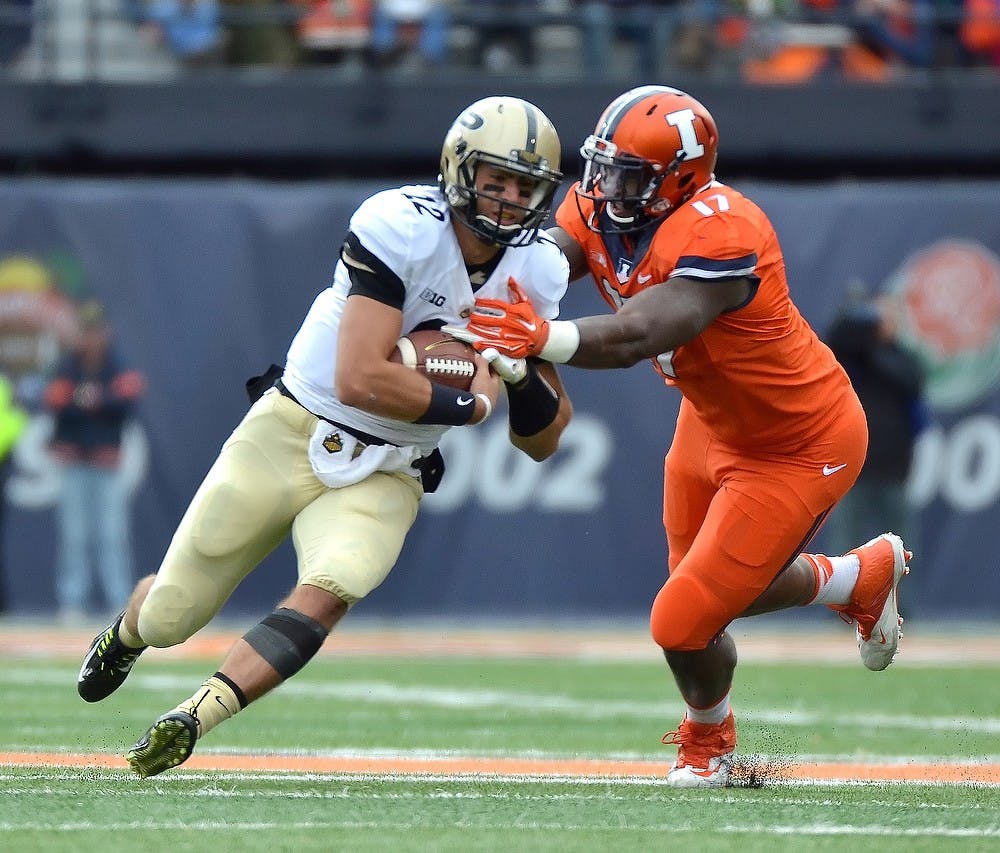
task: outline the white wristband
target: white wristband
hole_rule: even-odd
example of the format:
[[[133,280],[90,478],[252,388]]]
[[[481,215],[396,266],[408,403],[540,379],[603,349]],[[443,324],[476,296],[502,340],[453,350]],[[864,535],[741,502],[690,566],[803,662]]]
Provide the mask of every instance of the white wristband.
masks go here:
[[[482,401],[485,407],[485,413],[478,423],[484,423],[491,415],[493,410],[493,406],[488,396],[482,393],[476,393],[475,396]]]
[[[580,341],[580,335],[579,328],[571,321],[557,321],[549,322],[549,336],[545,345],[538,355],[542,359],[554,363],[567,363],[577,351]]]

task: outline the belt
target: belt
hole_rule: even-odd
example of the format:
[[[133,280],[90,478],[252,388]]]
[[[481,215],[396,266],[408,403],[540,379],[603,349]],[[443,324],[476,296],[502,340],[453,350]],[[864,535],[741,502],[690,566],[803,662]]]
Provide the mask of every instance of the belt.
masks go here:
[[[340,423],[306,409],[316,417],[355,437],[360,442],[365,445],[384,446],[393,443],[355,428]],[[302,405],[279,378],[275,381],[274,386],[280,394],[305,409]]]
[[[412,465],[420,474],[420,479],[425,493],[431,493],[436,490],[444,473],[445,466],[444,461],[439,449],[435,448],[431,453],[414,461]],[[359,454],[365,445],[374,445],[381,446],[393,443],[355,428],[347,426],[312,412],[304,407],[287,388],[279,377],[274,384],[279,393],[312,414],[316,417],[353,436],[359,441],[359,445],[355,449],[355,456]]]

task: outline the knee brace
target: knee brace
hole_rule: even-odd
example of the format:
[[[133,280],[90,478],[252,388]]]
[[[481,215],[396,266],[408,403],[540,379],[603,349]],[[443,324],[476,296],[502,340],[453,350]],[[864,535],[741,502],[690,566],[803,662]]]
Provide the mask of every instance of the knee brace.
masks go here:
[[[302,669],[321,647],[328,633],[322,625],[304,614],[289,608],[278,608],[246,633],[243,638],[283,679],[287,679]]]

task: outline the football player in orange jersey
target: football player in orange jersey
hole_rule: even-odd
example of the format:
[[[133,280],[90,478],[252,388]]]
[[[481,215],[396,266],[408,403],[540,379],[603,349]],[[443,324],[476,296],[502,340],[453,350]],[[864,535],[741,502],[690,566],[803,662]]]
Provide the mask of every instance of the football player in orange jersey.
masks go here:
[[[714,178],[719,133],[707,108],[685,93],[665,86],[645,86],[623,93],[606,108],[581,150],[585,163],[582,179],[566,194],[551,232],[570,260],[572,281],[589,270],[615,314],[549,321],[537,315],[515,280],[509,282],[510,300],[479,299],[463,335],[480,349],[594,369],[623,368],[645,359],[683,395],[673,440],[665,459],[663,519],[667,535],[669,576],[652,604],[651,627],[688,709],[678,729],[663,738],[680,749],[666,781],[685,788],[728,785],[737,735],[729,697],[738,654],[727,627],[734,619],[812,603],[826,604],[854,624],[863,662],[870,670],[885,670],[896,653],[900,631],[896,590],[911,557],[898,536],[886,533],[840,557],[801,553],[837,501],[849,490],[864,464],[868,436],[865,414],[845,373],[790,300],[779,241],[767,217],[752,201]]]

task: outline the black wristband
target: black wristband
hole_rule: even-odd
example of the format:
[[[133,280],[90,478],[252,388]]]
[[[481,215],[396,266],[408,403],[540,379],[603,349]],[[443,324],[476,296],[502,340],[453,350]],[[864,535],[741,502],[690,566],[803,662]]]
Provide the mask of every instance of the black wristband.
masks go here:
[[[537,434],[550,425],[556,418],[560,405],[559,397],[538,371],[534,363],[527,362],[527,377],[515,386],[507,386],[510,430],[517,436],[525,437]]]
[[[468,392],[460,392],[447,386],[431,382],[432,390],[430,402],[427,409],[414,423],[421,424],[431,424],[461,426],[470,423],[475,411],[475,395]]]

